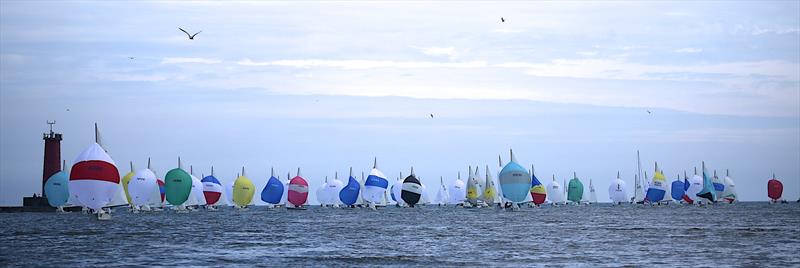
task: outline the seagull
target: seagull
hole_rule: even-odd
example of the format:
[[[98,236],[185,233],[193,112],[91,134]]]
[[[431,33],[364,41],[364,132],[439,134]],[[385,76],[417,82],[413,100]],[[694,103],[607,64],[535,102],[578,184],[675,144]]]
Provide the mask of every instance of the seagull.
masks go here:
[[[187,35],[191,41],[192,40],[193,40],[195,36],[201,32],[203,31],[200,31],[194,34],[193,35],[188,32],[185,30],[179,27],[179,31],[180,30],[186,34],[187,34]]]
[[[127,57],[131,60],[135,59],[135,57]]]
[[[505,22],[504,18],[502,16],[501,18],[501,22]]]
[[[648,115],[649,114],[651,114],[653,113],[649,110],[647,110]]]
[[[68,108],[65,110],[68,112],[71,110]]]
[[[433,118],[435,116],[432,114],[430,114],[430,117]]]

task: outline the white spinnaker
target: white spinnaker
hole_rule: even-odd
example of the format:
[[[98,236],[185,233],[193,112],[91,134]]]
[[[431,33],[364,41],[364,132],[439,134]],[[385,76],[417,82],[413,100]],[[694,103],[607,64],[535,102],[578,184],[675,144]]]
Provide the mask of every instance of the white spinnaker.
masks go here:
[[[419,201],[417,204],[419,205],[428,204],[430,203],[430,198],[429,194],[425,185],[420,182],[420,189],[422,193]]]
[[[688,188],[685,193],[688,198],[694,201],[698,200],[700,198],[696,195],[701,192],[703,187],[703,178],[696,174],[691,178],[689,180],[690,185]]]
[[[69,187],[70,195],[73,195],[81,205],[94,210],[98,210],[112,202],[112,198],[119,192],[121,185],[117,183],[107,181],[90,179],[80,180],[72,180],[72,175],[70,176]],[[71,173],[76,172],[75,167],[85,161],[102,161],[110,164],[116,168],[115,162],[111,158],[99,144],[93,143],[76,158]],[[123,196],[124,199],[124,191]]]
[[[338,174],[337,174],[332,181],[329,182],[325,191],[326,191],[326,196],[328,199],[328,203],[334,205],[342,204],[339,198],[339,193],[344,186],[343,182],[342,181],[338,179]]]
[[[365,185],[362,192],[364,196],[365,201],[370,202],[374,204],[380,204],[384,202],[384,197],[388,187],[388,180],[387,183],[387,188],[382,187],[373,185]],[[375,176],[382,179],[386,180],[386,176],[382,172],[376,168],[373,168],[370,172],[369,176]]]
[[[565,202],[566,201],[563,188],[553,177],[553,179],[547,187],[547,195],[554,204],[561,204]]]
[[[317,201],[322,205],[326,205],[330,204],[330,199],[328,196],[328,192],[326,191],[328,182],[326,177],[326,181],[316,189],[315,193]]]
[[[450,187],[449,191],[450,197],[449,203],[452,204],[459,204],[463,203],[466,199],[466,187],[465,183],[461,180],[460,175],[459,176]]]
[[[196,205],[206,205],[205,195],[203,193],[203,185],[201,180],[193,175],[189,175],[192,179],[192,187],[190,197],[191,199],[191,195],[193,195],[195,199]]]
[[[725,189],[722,198],[729,198],[733,197],[734,200],[736,200],[736,196],[737,196],[735,184],[732,179],[728,176],[726,175],[724,179]]]
[[[145,168],[137,171],[131,180],[128,185],[128,192],[131,198],[132,205],[139,207],[152,204],[152,200],[151,199],[154,193],[157,194],[160,202],[160,193],[157,182],[156,175],[149,169]]]
[[[394,183],[391,189],[394,196],[398,205],[403,206],[405,205],[405,202],[402,200],[401,195],[402,190],[403,186],[403,182],[402,178],[401,178]]]
[[[626,183],[618,177],[612,183],[609,187],[609,197],[612,202],[621,203],[625,203],[629,202],[627,194]]]

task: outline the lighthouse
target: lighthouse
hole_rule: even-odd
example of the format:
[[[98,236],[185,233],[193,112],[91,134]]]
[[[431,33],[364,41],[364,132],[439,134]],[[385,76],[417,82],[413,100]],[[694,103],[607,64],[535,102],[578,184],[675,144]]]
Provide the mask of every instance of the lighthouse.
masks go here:
[[[61,160],[60,143],[62,139],[62,134],[53,132],[53,126],[56,121],[47,121],[47,123],[50,127],[49,133],[43,133],[44,147],[43,172],[42,183],[42,197],[45,194],[44,187],[49,177],[61,170]]]

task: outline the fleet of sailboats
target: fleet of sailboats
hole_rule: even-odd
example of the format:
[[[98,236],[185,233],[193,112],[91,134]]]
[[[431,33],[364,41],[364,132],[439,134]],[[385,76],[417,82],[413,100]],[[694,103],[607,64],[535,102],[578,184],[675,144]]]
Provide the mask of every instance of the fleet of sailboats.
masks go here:
[[[168,171],[163,180],[158,178],[148,157],[147,168],[136,170],[131,161],[130,171],[121,177],[114,162],[100,143],[99,134],[95,125],[95,141],[78,156],[70,172],[66,173],[66,166],[46,180],[44,188],[49,204],[62,212],[65,205],[79,205],[94,212],[99,219],[110,219],[110,207],[128,205],[133,212],[157,210],[164,207],[165,201],[178,212],[200,208],[216,210],[221,201],[230,198],[229,205],[242,209],[254,204],[255,184],[246,176],[244,166],[230,187],[225,187],[215,176],[213,166],[209,176],[194,177],[193,166],[186,173],[179,157],[177,167]],[[434,199],[428,197],[427,189],[412,168],[409,176],[403,177],[402,172],[391,188],[386,177],[378,168],[376,158],[368,177],[355,178],[351,166],[346,186],[339,180],[337,171],[333,179],[321,185],[317,193],[318,201],[324,206],[369,207],[373,209],[387,205],[387,195],[401,207],[412,207],[430,203],[444,206],[449,204],[467,207],[492,207],[495,203],[507,208],[518,209],[520,204],[527,203],[538,206],[549,203],[554,205],[569,204],[594,204],[598,202],[594,182],[589,178],[588,191],[584,191],[584,185],[575,172],[568,183],[559,184],[554,174],[551,182],[546,186],[536,177],[534,166],[528,171],[519,164],[512,150],[509,162],[504,165],[498,156],[498,163],[501,167],[495,182],[487,164],[484,177],[480,178],[478,167],[468,166],[467,182],[462,181],[460,171],[455,181],[448,185],[441,176]],[[631,203],[648,204],[661,204],[669,202],[706,205],[719,202],[732,203],[737,201],[735,185],[727,169],[724,178],[719,178],[717,172],[709,173],[703,161],[700,175],[695,167],[694,177],[689,178],[684,170],[683,180],[679,175],[668,185],[663,171],[656,162],[653,177],[647,181],[647,171],[642,175],[637,151],[637,172],[634,176],[634,189]],[[305,209],[308,202],[308,183],[297,168],[297,175],[289,181],[290,173],[283,182],[272,170],[260,194],[261,201],[272,207],[286,206],[291,209]],[[616,205],[629,202],[626,184],[618,172],[608,189],[609,200]],[[782,202],[783,183],[774,175],[767,183],[768,196],[773,203]]]

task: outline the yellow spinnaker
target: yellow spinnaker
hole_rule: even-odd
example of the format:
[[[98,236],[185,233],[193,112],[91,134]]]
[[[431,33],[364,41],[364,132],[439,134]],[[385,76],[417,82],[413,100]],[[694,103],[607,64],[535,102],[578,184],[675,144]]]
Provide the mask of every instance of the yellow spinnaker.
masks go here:
[[[128,204],[133,204],[131,200],[131,197],[129,193],[128,192],[128,185],[131,180],[135,174],[133,171],[131,171],[124,176],[121,181]]]
[[[254,195],[255,191],[255,187],[251,180],[244,176],[239,176],[236,180],[234,184],[233,193],[233,200],[236,205],[240,207],[244,207],[250,204]]]

